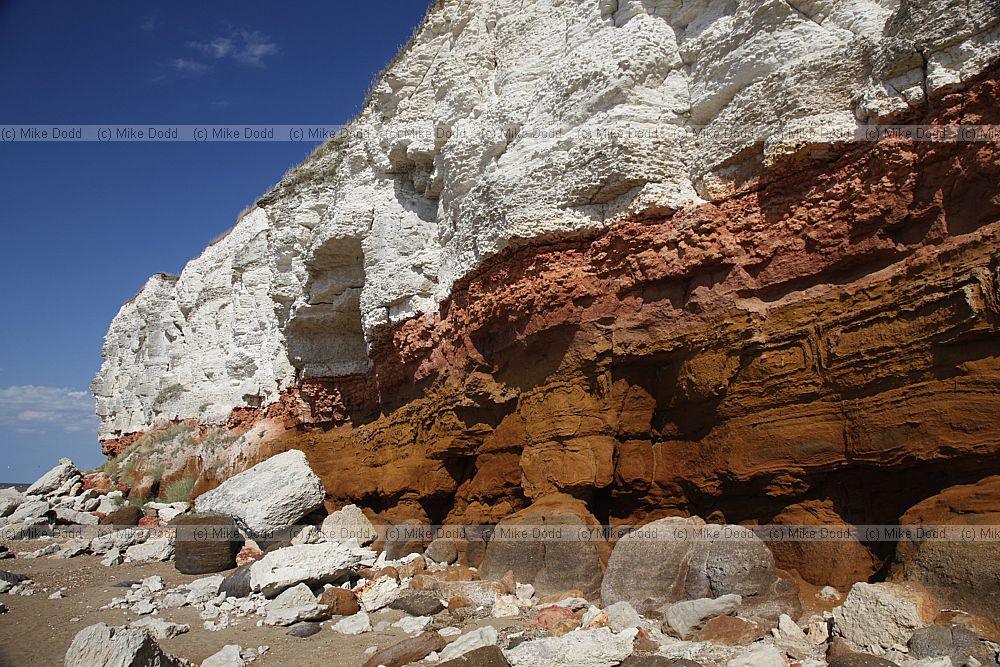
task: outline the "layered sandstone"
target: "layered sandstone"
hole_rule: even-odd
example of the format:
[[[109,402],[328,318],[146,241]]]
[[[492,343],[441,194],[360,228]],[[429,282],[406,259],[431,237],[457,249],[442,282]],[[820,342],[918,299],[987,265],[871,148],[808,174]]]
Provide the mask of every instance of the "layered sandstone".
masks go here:
[[[288,176],[178,278],[158,276],[114,320],[105,345],[105,362],[94,384],[107,452],[118,451],[137,434],[173,421],[234,426],[243,436],[220,452],[191,451],[205,487],[279,450],[301,448],[320,475],[331,507],[353,502],[391,522],[495,522],[559,502],[582,523],[634,523],[669,515],[699,515],[715,523],[896,523],[910,507],[948,486],[977,480],[1000,469],[1000,149],[996,142],[784,141],[779,128],[855,127],[886,120],[942,126],[998,123],[1000,14],[984,1],[955,12],[945,2],[524,2],[438,2],[410,45],[386,71],[357,121]],[[812,584],[848,584],[883,569],[895,545],[851,543],[837,554],[807,549],[776,551],[777,562]],[[611,137],[598,128],[678,129],[668,140],[640,133]],[[466,130],[477,123],[520,130],[493,141]],[[751,124],[764,128],[756,138],[721,131]],[[404,127],[430,129],[425,141]]]

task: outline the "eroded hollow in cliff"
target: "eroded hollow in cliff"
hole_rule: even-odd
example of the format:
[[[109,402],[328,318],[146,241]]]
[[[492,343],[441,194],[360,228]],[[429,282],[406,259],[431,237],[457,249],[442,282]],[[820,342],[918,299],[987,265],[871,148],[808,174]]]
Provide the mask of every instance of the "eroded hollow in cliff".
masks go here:
[[[340,376],[366,372],[370,364],[363,332],[360,299],[365,280],[363,250],[359,238],[336,238],[329,240],[318,248],[307,265],[309,276],[305,301],[295,309],[286,331],[289,358],[302,377]]]

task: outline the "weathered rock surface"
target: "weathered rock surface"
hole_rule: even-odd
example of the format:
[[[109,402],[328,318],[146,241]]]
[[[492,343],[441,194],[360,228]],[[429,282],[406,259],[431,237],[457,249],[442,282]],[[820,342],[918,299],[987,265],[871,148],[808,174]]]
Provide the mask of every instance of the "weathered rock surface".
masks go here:
[[[415,637],[405,639],[375,653],[364,663],[363,667],[400,667],[421,660],[433,652],[440,651],[446,644],[445,639],[435,632],[428,632]]]
[[[272,551],[249,566],[251,590],[273,597],[286,589],[300,583],[314,584],[335,583],[347,577],[351,569],[360,563],[360,555],[339,544],[331,543],[296,545]]]
[[[607,628],[599,628],[594,630],[578,630],[561,636],[525,641],[504,652],[505,656],[513,667],[602,667],[620,662],[632,653],[632,644],[636,634],[635,629],[627,630],[617,635]]]
[[[630,602],[641,614],[674,602],[738,595],[747,611],[777,620],[778,615],[797,604],[796,588],[775,568],[773,554],[753,532],[738,526],[707,525],[696,517],[690,519],[668,518],[655,521],[620,539],[612,552],[601,590],[602,601],[607,605],[622,600]]]
[[[742,598],[738,595],[728,594],[715,599],[706,598],[673,603],[663,609],[664,628],[679,638],[686,640],[691,639],[704,625],[710,619],[735,613],[742,603]]]
[[[351,504],[343,507],[327,516],[322,523],[321,531],[327,540],[335,542],[345,542],[350,539],[355,539],[363,546],[369,545],[377,539],[378,534],[371,522],[356,505]]]
[[[230,515],[210,512],[197,512],[178,515],[171,520],[170,525],[177,529],[175,544],[175,566],[178,571],[185,574],[207,574],[224,571],[235,567],[237,554],[242,546],[235,522]]]
[[[845,524],[888,524],[945,486],[973,482],[1000,460],[997,250],[1000,245],[1000,154],[994,142],[791,140],[781,129],[852,131],[868,123],[946,124],[996,124],[998,16],[993,2],[973,0],[959,10],[944,0],[800,6],[794,3],[527,2],[517,5],[447,0],[435,4],[412,43],[389,68],[351,128],[296,169],[177,277],[157,276],[114,318],[94,388],[106,450],[117,451],[141,432],[177,419],[240,427],[219,477],[285,449],[307,450],[334,507],[354,501],[382,514],[420,506],[424,523],[496,523],[558,492],[576,497],[600,521],[633,523],[668,515],[702,515],[730,525],[794,516],[817,498]],[[837,578],[876,568],[891,556],[881,545],[850,544]],[[677,130],[679,137],[604,138],[589,131],[624,125]],[[825,554],[781,552],[779,562],[809,573]],[[955,564],[942,576],[927,551],[926,579],[968,580]],[[469,130],[483,123],[521,131],[492,140]],[[400,134],[403,126],[446,131],[439,142]],[[588,587],[599,557],[579,562]],[[716,597],[721,590],[685,591],[683,597]],[[758,138],[723,130],[760,126]]]
[[[934,601],[927,592],[917,585],[882,583],[871,584],[859,582],[852,587],[843,604],[834,608],[834,631],[855,647],[870,653],[879,655],[896,645],[905,646],[917,629],[931,625],[939,611]]]
[[[275,531],[290,527],[307,514],[322,505],[325,493],[322,483],[312,470],[303,453],[297,450],[291,450],[272,457],[225,481],[218,487],[199,496],[194,502],[197,512],[215,512],[231,516],[237,519],[241,526],[255,532]]]
[[[81,477],[81,473],[72,462],[67,459],[62,459],[58,465],[47,472],[30,486],[24,493],[29,496],[43,496],[57,491],[69,481],[75,478]]]
[[[438,667],[511,667],[499,646],[486,646],[471,651],[457,658],[443,662],[438,664]]]
[[[967,539],[917,541],[903,541],[898,544],[893,574],[894,579],[917,582],[930,590],[943,606],[953,606],[968,612],[1000,619],[1000,552],[996,542]],[[991,476],[972,484],[950,487],[912,507],[901,517],[900,524],[914,529],[919,526],[966,526],[976,534],[986,526],[1000,525],[1000,476]]]
[[[97,665],[120,667],[187,667],[189,663],[164,652],[145,628],[119,627],[110,627],[102,622],[83,629],[75,637],[66,654],[64,663],[65,667],[93,667]]]
[[[908,642],[909,656],[917,660],[938,657],[949,657],[953,665],[968,665],[971,658],[988,667],[995,667],[998,663],[996,652],[989,649],[973,632],[962,626],[947,627],[936,625],[916,629]]]
[[[482,567],[483,578],[498,579],[508,570],[513,572],[515,581],[532,584],[539,594],[544,595],[579,588],[585,595],[596,596],[600,590],[603,571],[610,549],[597,530],[591,540],[587,536],[575,539],[580,530],[600,526],[583,502],[568,496],[557,494],[540,499],[524,510],[504,519],[498,526],[498,532],[508,529],[516,532],[515,539],[495,539],[489,543]],[[552,537],[547,539],[545,531],[552,531]]]

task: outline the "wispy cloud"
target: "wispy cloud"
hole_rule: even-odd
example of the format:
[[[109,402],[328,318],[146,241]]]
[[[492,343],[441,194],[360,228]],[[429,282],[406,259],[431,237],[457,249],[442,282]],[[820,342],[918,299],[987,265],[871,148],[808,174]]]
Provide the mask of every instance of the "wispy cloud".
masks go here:
[[[207,71],[208,66],[200,62],[186,58],[176,58],[171,64],[176,71],[184,73],[199,74]]]
[[[152,32],[156,30],[157,26],[157,17],[152,15],[145,18],[140,27],[144,32]]]
[[[30,385],[0,387],[0,425],[12,427],[19,433],[39,433],[55,430],[61,430],[71,432],[90,430],[96,427],[97,419],[94,413],[94,400],[87,391],[66,388]]]
[[[245,28],[237,28],[209,41],[193,41],[186,43],[189,48],[199,51],[207,57],[218,60],[227,59],[246,65],[260,67],[266,57],[279,53],[279,46],[267,36],[258,31]]]

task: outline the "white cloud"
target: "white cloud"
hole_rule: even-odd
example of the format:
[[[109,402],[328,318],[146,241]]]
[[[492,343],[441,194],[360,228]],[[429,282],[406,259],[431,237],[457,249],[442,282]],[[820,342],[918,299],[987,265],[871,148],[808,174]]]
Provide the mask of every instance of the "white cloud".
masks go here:
[[[19,433],[34,433],[61,429],[72,432],[95,429],[97,423],[94,400],[87,391],[66,388],[30,385],[0,387],[0,425],[12,427]]]
[[[183,58],[173,60],[172,65],[175,70],[186,73],[199,74],[204,72],[209,68],[204,64],[191,59]]]
[[[270,38],[258,31],[240,28],[232,30],[227,34],[206,42],[198,41],[188,42],[187,47],[200,51],[207,56],[216,59],[224,59],[228,58],[243,64],[253,66],[262,66],[264,58],[279,53],[279,48]]]

